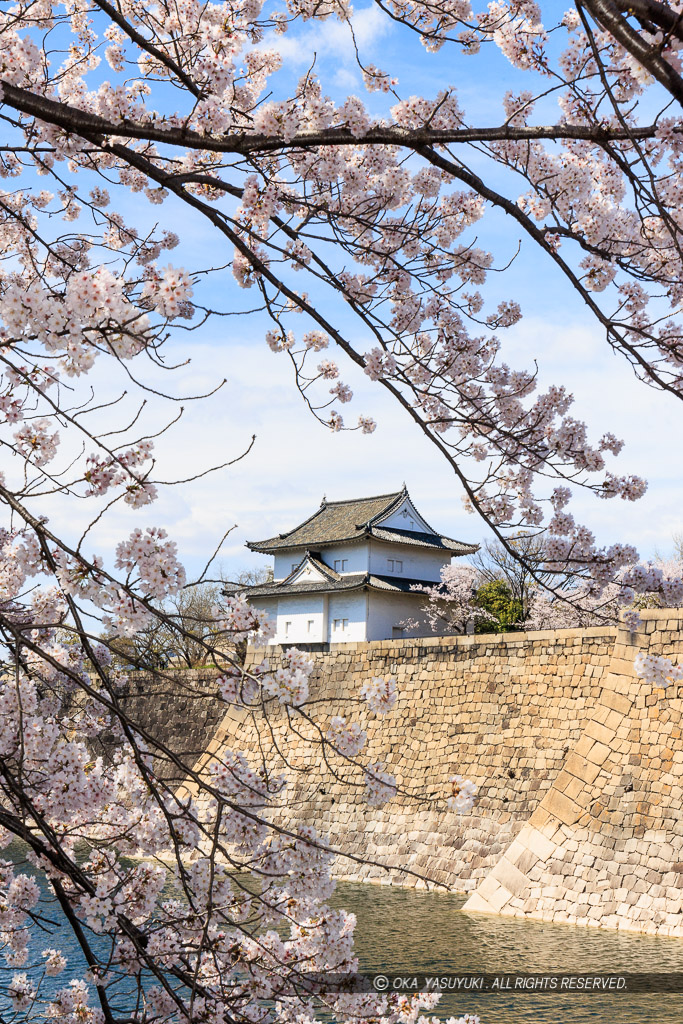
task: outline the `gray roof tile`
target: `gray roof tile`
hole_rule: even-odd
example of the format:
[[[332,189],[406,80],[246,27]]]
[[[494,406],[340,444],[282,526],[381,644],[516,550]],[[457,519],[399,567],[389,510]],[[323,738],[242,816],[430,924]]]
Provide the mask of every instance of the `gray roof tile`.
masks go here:
[[[389,542],[396,542],[425,547],[441,549],[456,554],[472,554],[478,550],[478,545],[469,544],[435,534],[418,533],[414,531],[403,530],[378,526],[372,526],[370,531],[372,538]]]
[[[386,516],[408,495],[405,488],[399,492],[366,498],[332,502],[324,501],[315,513],[294,529],[265,540],[246,543],[251,550],[271,553],[299,548],[315,549],[362,539],[369,536],[379,540],[440,549],[455,554],[469,554],[477,550],[477,545],[471,545],[438,535],[384,527],[377,520]]]

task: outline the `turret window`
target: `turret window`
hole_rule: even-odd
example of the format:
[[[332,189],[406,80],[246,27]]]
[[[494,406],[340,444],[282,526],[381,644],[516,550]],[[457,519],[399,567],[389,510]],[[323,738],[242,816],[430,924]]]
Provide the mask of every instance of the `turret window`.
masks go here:
[[[398,559],[387,559],[387,567],[390,572],[402,573],[403,569],[403,561]]]
[[[334,559],[334,570],[338,572],[346,572],[348,568],[348,559]]]

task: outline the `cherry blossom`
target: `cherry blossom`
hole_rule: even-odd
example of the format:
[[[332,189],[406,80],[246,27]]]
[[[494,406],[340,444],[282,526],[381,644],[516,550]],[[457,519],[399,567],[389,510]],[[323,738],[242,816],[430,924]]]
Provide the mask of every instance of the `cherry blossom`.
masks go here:
[[[29,1009],[35,999],[37,993],[30,982],[26,973],[12,975],[12,979],[8,986],[8,994],[11,1000],[13,1008],[17,1011],[25,1011]]]
[[[366,701],[370,710],[375,714],[381,716],[392,710],[397,700],[397,690],[395,678],[391,677],[386,679],[379,677],[373,677],[361,686],[361,695]]]
[[[309,694],[309,678],[314,668],[314,661],[295,648],[290,648],[285,654],[286,666],[277,668],[274,672],[265,672],[260,679],[262,687],[266,694],[276,697],[280,703],[298,706],[305,702]]]
[[[30,921],[43,899],[27,872],[0,864],[8,995],[16,1012],[37,1020],[112,1021],[108,976],[123,971],[140,996],[126,1019],[308,1024],[315,1011],[294,984],[301,969],[354,970],[352,917],[330,907],[332,849],[312,824],[277,829],[273,811],[291,793],[278,765],[248,762],[240,751],[223,751],[203,773],[152,738],[121,705],[127,673],[116,666],[114,645],[166,615],[163,602],[189,585],[176,542],[154,521],[113,539],[114,558],[97,549],[96,535],[111,503],[146,519],[165,485],[155,478],[155,431],[140,427],[148,367],[165,368],[168,332],[184,337],[230,305],[211,308],[203,281],[231,274],[259,320],[265,351],[287,362],[308,408],[331,432],[376,430],[345,379],[347,366],[396,403],[460,486],[465,502],[509,549],[519,528],[543,531],[545,560],[529,622],[565,614],[635,618],[639,606],[683,601],[681,569],[642,563],[628,538],[601,545],[571,509],[578,490],[615,504],[643,499],[647,482],[614,462],[629,456],[607,424],[594,439],[562,381],[540,388],[535,365],[509,365],[506,342],[527,313],[504,274],[521,237],[521,261],[532,246],[643,382],[678,399],[683,396],[681,121],[683,46],[680,3],[619,5],[591,0],[568,10],[533,0],[389,0],[378,16],[424,43],[427,82],[431,52],[446,48],[454,74],[419,97],[404,88],[390,48],[376,66],[357,48],[362,95],[345,96],[317,65],[292,84],[276,44],[304,23],[332,19],[352,38],[354,13],[346,0],[288,0],[285,11],[262,0],[105,3],[20,0],[0,13],[0,94],[8,137],[0,158],[0,416],[8,460],[0,484],[7,519],[0,529],[0,633],[10,671],[0,682],[0,735],[4,844],[19,836],[33,868],[70,918],[108,938],[106,963],[90,942],[92,970],[55,989],[37,983],[65,969],[60,950],[35,948]],[[363,773],[369,804],[380,807],[400,788],[381,761],[360,764],[366,736],[345,705],[317,716],[312,658],[293,649],[271,666],[267,657],[248,674],[221,644],[210,642],[216,689],[229,714],[281,716],[291,730],[311,728],[336,762]],[[324,1012],[341,1021],[432,1024],[436,997],[372,996],[333,999]],[[459,59],[489,75],[487,56],[495,51],[512,66],[517,84],[480,125],[459,82]],[[271,636],[268,621],[238,592],[216,608],[217,629],[237,646]],[[454,630],[477,620],[467,571],[448,575],[428,599],[434,617],[450,606]],[[372,678],[360,690],[369,712],[381,718],[398,704],[395,680]],[[129,416],[123,399],[99,392],[109,366],[123,371],[142,404]],[[56,536],[43,502],[56,495],[75,504],[73,536]],[[644,653],[635,668],[651,686],[679,679],[679,667]],[[472,807],[474,785],[455,774],[440,799],[460,814]],[[170,787],[162,763],[190,782],[186,793]],[[194,228],[208,240],[199,254],[183,247]],[[112,752],[93,755],[93,740],[111,735]],[[513,245],[495,228],[502,216],[514,227]],[[93,510],[86,529],[78,527],[81,507]],[[239,872],[251,872],[255,885],[243,889]]]
[[[451,794],[447,799],[447,806],[459,813],[464,813],[470,810],[473,806],[475,801],[477,789],[476,785],[470,780],[465,779],[462,775],[454,775],[448,780],[451,787]]]
[[[650,654],[639,651],[636,655],[634,665],[636,675],[655,686],[668,686],[670,682],[683,680],[683,666],[678,665],[674,666],[670,659]]]
[[[47,976],[57,976],[64,970],[67,964],[67,960],[59,950],[51,949],[44,949],[41,954],[46,958],[45,970]]]
[[[356,756],[363,748],[367,739],[367,733],[362,730],[357,722],[348,724],[344,717],[337,715],[331,718],[327,734],[328,741],[340,752],[350,757]]]
[[[441,572],[441,582],[432,586],[424,585],[414,585],[412,589],[417,593],[423,593],[427,599],[423,606],[423,610],[432,629],[465,632],[469,625],[473,626],[478,622],[492,621],[493,617],[476,603],[476,591],[480,581],[476,570],[471,566],[454,564],[444,566]]]
[[[365,771],[366,799],[369,805],[375,807],[382,806],[394,797],[397,788],[394,776],[386,771],[384,762],[376,762],[369,765]]]

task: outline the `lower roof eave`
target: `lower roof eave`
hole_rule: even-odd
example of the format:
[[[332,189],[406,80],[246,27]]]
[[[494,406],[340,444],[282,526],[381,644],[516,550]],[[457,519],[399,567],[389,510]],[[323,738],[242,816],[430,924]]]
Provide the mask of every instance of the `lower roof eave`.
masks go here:
[[[438,585],[431,581],[412,579],[402,579],[371,574],[365,574],[356,580],[344,580],[309,584],[273,585],[263,584],[250,588],[245,588],[245,595],[253,600],[292,596],[302,596],[320,594],[348,593],[364,590],[368,590],[384,593],[398,593],[412,595],[416,597],[425,597],[422,593],[412,588],[416,586],[433,586]]]

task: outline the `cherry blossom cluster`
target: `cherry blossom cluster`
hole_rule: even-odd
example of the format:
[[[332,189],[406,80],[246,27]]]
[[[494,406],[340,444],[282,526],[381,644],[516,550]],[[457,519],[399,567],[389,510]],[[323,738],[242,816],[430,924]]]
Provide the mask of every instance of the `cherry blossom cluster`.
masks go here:
[[[454,810],[458,813],[466,813],[473,807],[476,798],[477,788],[475,784],[470,780],[466,779],[462,776],[456,774],[449,779],[449,784],[451,788],[451,794],[447,799],[447,805],[449,809]]]
[[[346,426],[338,407],[354,402],[344,371],[328,353],[335,346],[399,404],[462,482],[468,503],[503,537],[524,526],[545,530],[545,570],[560,581],[573,572],[579,583],[535,598],[526,624],[573,609],[598,618],[628,606],[632,626],[639,606],[683,602],[681,569],[642,564],[630,543],[600,544],[567,508],[576,487],[629,503],[644,496],[646,481],[612,466],[623,445],[609,430],[593,441],[562,384],[539,389],[536,368],[509,366],[504,338],[523,317],[517,299],[491,286],[521,243],[535,246],[642,378],[679,398],[683,392],[682,126],[674,108],[666,110],[666,70],[682,71],[683,34],[675,27],[659,32],[657,18],[683,13],[683,4],[652,5],[652,22],[620,8],[611,34],[588,2],[566,11],[532,0],[387,0],[385,16],[419,34],[428,52],[448,45],[455,58],[484,61],[494,46],[513,67],[520,87],[501,96],[499,124],[473,125],[455,85],[440,81],[428,96],[401,95],[399,75],[358,55],[362,83],[373,99],[340,95],[312,67],[289,89],[277,41],[301,23],[332,17],[351,33],[354,14],[346,0],[288,0],[285,11],[264,1],[118,0],[115,15],[84,0],[19,0],[0,12],[0,89],[8,140],[0,156],[0,414],[9,463],[0,487],[9,516],[0,533],[0,631],[11,672],[0,680],[0,773],[6,844],[16,834],[28,841],[31,864],[85,928],[108,936],[107,963],[92,944],[93,975],[42,991],[39,979],[65,970],[60,949],[36,949],[29,915],[41,910],[41,894],[28,874],[1,864],[3,953],[14,976],[6,989],[15,1011],[28,1019],[96,1023],[112,1019],[105,975],[121,971],[138,987],[138,1021],[308,1023],[315,1011],[290,983],[301,969],[354,970],[352,917],[330,907],[332,852],[312,825],[278,832],[271,814],[284,789],[280,772],[227,750],[203,776],[145,740],[118,702],[126,682],[98,636],[102,627],[125,639],[165,613],[157,606],[187,583],[175,545],[160,526],[138,529],[118,544],[112,572],[101,555],[85,556],[87,537],[56,538],[38,500],[55,493],[93,502],[93,524],[112,493],[136,511],[156,498],[151,442],[132,439],[123,417],[98,434],[86,425],[100,398],[84,409],[68,397],[97,364],[123,363],[133,383],[141,357],[165,367],[165,336],[211,315],[200,293],[208,263],[231,273],[269,317],[266,344],[288,358],[309,407],[335,434]],[[221,669],[216,691],[248,715],[270,706],[297,724],[314,715],[308,697],[313,663],[303,652],[289,651],[281,668],[264,663],[248,676],[213,649]],[[432,1024],[436,997],[343,996],[324,1009],[338,1021]],[[461,630],[486,614],[474,604],[471,573],[453,570],[429,596],[430,614]],[[239,594],[216,609],[216,623],[237,644],[270,636],[266,620]],[[319,728],[320,745],[353,760],[365,746],[364,730],[332,709]],[[215,238],[193,267],[160,265],[189,215]],[[368,801],[380,807],[398,791],[395,780],[377,760],[363,769]],[[361,688],[369,712],[381,717],[397,704],[395,680],[374,678]],[[680,679],[680,667],[643,653],[635,669],[654,686]],[[175,794],[157,771],[157,754],[189,777],[201,800]],[[477,787],[454,775],[445,802],[460,814],[471,808]],[[106,731],[119,745],[110,760],[93,754],[93,740]],[[511,247],[499,243],[495,224],[502,211],[516,229]],[[361,414],[356,430],[371,434],[375,420]],[[239,871],[251,872],[256,885],[242,886]]]
[[[313,829],[306,827],[293,839],[271,831],[258,813],[282,787],[282,781],[252,770],[242,755],[228,753],[212,767],[211,778],[216,795],[225,802],[218,835],[222,847],[238,849],[271,884],[261,898],[247,895],[233,884],[228,868],[202,855],[183,871],[183,886],[190,903],[161,898],[168,871],[150,859],[128,861],[132,853],[146,858],[172,841],[196,849],[207,826],[216,827],[216,817],[203,818],[190,803],[170,797],[162,809],[153,796],[139,760],[130,753],[119,754],[116,765],[104,772],[101,758],[93,763],[78,733],[81,716],[64,718],[58,699],[39,693],[34,683],[22,676],[0,687],[0,745],[5,762],[17,757],[32,794],[35,812],[49,829],[66,833],[61,845],[62,867],[67,866],[78,843],[91,843],[89,861],[80,860],[74,877],[48,868],[47,878],[58,883],[90,930],[115,936],[114,962],[134,976],[151,967],[174,975],[207,927],[202,906],[221,907],[210,927],[212,969],[207,965],[199,971],[205,1007],[230,1006],[232,1014],[281,990],[281,964],[307,964],[309,970],[347,970],[356,967],[351,952],[354,919],[321,903],[335,888],[328,874],[332,857]],[[34,1004],[49,1018],[97,1022],[105,1019],[92,988],[85,980],[74,979],[42,1001],[32,973],[15,973],[7,993],[18,1012]],[[6,958],[12,967],[27,965],[32,954],[26,916],[39,907],[41,896],[35,879],[3,863],[3,925]],[[256,917],[271,925],[286,920],[291,928],[289,938],[265,931],[257,941],[235,925]],[[49,978],[62,972],[67,961],[57,948],[39,952]],[[169,1000],[165,1010],[186,1020],[183,1001]],[[258,981],[255,986],[239,983],[246,966]],[[310,927],[313,915],[324,917],[325,927],[319,931]],[[144,944],[131,940],[131,923],[137,935],[146,934]],[[114,815],[102,815],[105,805],[116,809]],[[23,732],[20,728],[19,706],[26,719]],[[42,866],[44,856],[36,852],[35,866]]]
[[[348,723],[344,717],[335,714],[330,720],[327,736],[328,741],[341,753],[349,757],[355,757],[363,748],[367,739],[367,735],[357,722]]]
[[[286,668],[277,668],[274,672],[264,674],[261,678],[261,685],[266,694],[276,698],[282,704],[301,705],[307,700],[309,693],[309,678],[314,666],[311,660],[299,657],[300,652],[296,651],[295,658],[298,664],[293,663],[294,659],[290,660]]]
[[[27,461],[32,462],[37,466],[42,466],[51,461],[56,456],[59,440],[59,436],[56,431],[52,432],[50,421],[43,419],[38,419],[26,424],[14,433],[14,442],[19,453],[25,457]]]
[[[396,781],[393,775],[385,770],[386,765],[382,762],[376,762],[369,765],[365,771],[366,800],[369,805],[375,807],[381,807],[395,796],[397,788]]]
[[[116,567],[125,570],[130,574],[137,573],[137,583],[146,595],[156,598],[162,598],[179,590],[185,583],[185,571],[177,559],[177,546],[175,542],[167,539],[166,531],[157,527],[149,527],[144,531],[139,528],[135,529],[129,539],[120,543],[116,550]]]
[[[245,676],[238,666],[231,666],[218,676],[216,682],[221,699],[230,704],[248,706],[256,702],[260,691],[258,683],[255,679]]]
[[[487,198],[474,187],[451,189],[456,170],[428,159],[409,170],[398,147],[364,143],[374,128],[387,124],[370,116],[358,96],[334,103],[314,74],[307,74],[291,97],[260,102],[281,62],[279,55],[260,46],[267,12],[261,4],[248,4],[232,13],[228,42],[215,43],[222,23],[217,4],[197,23],[195,4],[187,3],[174,17],[184,45],[171,48],[153,13],[130,1],[121,12],[155,38],[154,48],[137,49],[130,34],[103,20],[105,55],[115,79],[89,89],[87,70],[97,61],[98,26],[85,27],[79,14],[69,18],[81,55],[67,59],[58,84],[59,100],[93,116],[136,123],[142,131],[161,132],[171,144],[182,129],[206,138],[235,130],[282,140],[284,152],[255,163],[231,192],[237,201],[228,235],[235,244],[234,272],[243,285],[265,287],[264,269],[272,274],[274,259],[327,274],[312,242],[321,210],[352,263],[329,271],[328,280],[362,316],[388,308],[388,318],[381,317],[383,341],[364,355],[368,376],[403,389],[430,434],[447,435],[454,460],[469,450],[481,463],[497,464],[495,489],[480,482],[469,497],[495,525],[541,525],[544,510],[531,489],[540,466],[593,487],[597,494],[633,500],[644,492],[643,481],[607,472],[602,451],[615,454],[619,445],[591,446],[584,426],[566,414],[572,399],[559,387],[530,402],[535,375],[496,362],[499,340],[470,328],[481,323],[482,294],[460,291],[463,285],[483,286],[493,265],[493,255],[460,237],[488,212]],[[617,274],[650,274],[666,260],[672,301],[676,293],[666,223],[626,207],[622,178],[609,154],[589,142],[571,142],[555,155],[544,143],[509,140],[490,143],[490,158],[522,173],[530,190],[516,198],[518,208],[540,224],[552,213],[564,222],[553,225],[553,239],[581,234],[589,251],[582,258],[584,288],[604,291]],[[443,44],[453,29],[468,54],[490,41],[519,69],[549,74],[548,35],[538,3],[517,1],[492,3],[480,12],[459,1],[438,6],[420,3],[396,6],[396,15],[418,29],[429,50]],[[135,246],[147,270],[137,302],[167,318],[189,315],[192,285],[185,269],[148,265],[149,244],[112,209],[109,189],[90,189],[86,201],[106,219],[107,246]],[[114,320],[136,326],[106,340],[122,356],[137,351],[151,327],[139,312],[127,316],[121,302],[133,304],[130,284],[102,269],[84,268],[67,280],[67,296],[93,306],[91,292],[112,291]],[[401,130],[447,131],[467,124],[455,90],[445,87],[433,98],[401,98],[390,108],[391,123]],[[589,48],[575,12],[560,22],[570,46],[559,62],[568,80],[560,99],[567,116],[585,118],[598,78],[593,68],[575,73],[581,48]],[[171,194],[158,180],[163,164],[151,139],[143,161],[88,148],[87,166],[115,167],[122,185],[158,204]],[[226,193],[218,172],[213,187],[211,174],[221,162],[198,147],[183,152],[182,168],[188,196],[214,204]],[[65,136],[50,120],[38,123],[38,138],[55,148],[46,163],[68,159],[74,172],[86,161],[84,141]],[[631,58],[599,30],[595,39],[609,53],[620,96],[631,97],[644,91]],[[283,281],[286,303],[271,295],[279,329],[267,333],[270,346],[291,351],[294,335],[283,327],[285,311],[312,313],[310,301]],[[149,76],[193,81],[197,92],[191,111],[161,109]],[[22,68],[14,83],[25,82],[38,52],[34,39],[25,39],[14,20],[5,34],[6,67]],[[297,134],[345,128],[359,144],[345,148],[285,150]],[[640,283],[618,279],[630,329],[647,335],[652,327],[642,317],[649,298]],[[532,92],[504,96],[504,110],[509,125],[525,127],[535,111]],[[483,320],[490,329],[508,329],[522,316],[517,302],[505,300]],[[297,3],[290,18],[351,17],[344,3],[313,9]],[[303,353],[327,346],[336,334],[319,323],[303,333]],[[47,301],[57,308],[61,296],[25,292],[12,296],[17,310],[35,310]],[[368,63],[363,70],[368,88],[396,92],[397,81]],[[655,342],[666,361],[676,363],[676,345],[670,325],[660,327]],[[651,158],[662,161],[657,145],[678,157],[675,131],[661,124]],[[88,342],[101,325],[85,328],[77,358],[95,358]],[[64,210],[77,220],[75,197],[62,187],[58,191]],[[35,195],[35,216],[50,210],[51,194],[44,189]],[[352,390],[341,380],[331,389],[334,401],[350,402]],[[132,82],[121,77],[127,60],[137,61],[142,78]],[[334,432],[345,426],[336,409],[325,420]],[[288,31],[289,21],[272,12],[278,32]],[[173,248],[178,237],[165,231],[162,245]],[[370,433],[374,422],[361,416],[359,429]],[[287,220],[287,238],[277,241],[283,217]],[[675,60],[676,43],[667,43],[667,59]],[[601,482],[592,484],[580,475],[601,474]],[[45,28],[55,11],[46,5]],[[147,500],[143,486],[135,500]]]
[[[683,666],[673,664],[669,658],[646,653],[639,651],[636,655],[634,662],[634,668],[637,676],[655,686],[665,686],[683,679]]]
[[[639,609],[650,607],[679,607],[683,601],[683,564],[676,559],[657,563],[644,563],[626,564],[613,581],[605,584],[598,580],[585,581],[560,590],[552,597],[538,589],[532,596],[528,612],[523,624],[525,629],[550,629],[583,627],[615,622],[620,618],[634,631],[640,627]],[[633,556],[634,551],[624,553]]]
[[[135,509],[154,501],[157,496],[157,488],[145,479],[149,470],[144,470],[145,463],[153,458],[153,443],[148,440],[142,440],[132,448],[112,456],[103,456],[99,454],[91,454],[87,460],[87,468],[84,475],[87,485],[86,496],[106,494],[111,487],[125,485],[125,494],[124,501]]]
[[[446,628],[460,632],[465,632],[469,625],[492,620],[492,616],[476,602],[476,592],[480,581],[476,570],[472,566],[454,564],[444,566],[441,572],[441,581],[434,585],[414,585],[411,589],[426,596],[423,610],[432,628],[436,630]],[[412,623],[406,622],[408,626]]]
[[[123,359],[130,359],[141,351],[152,337],[151,324],[130,299],[128,282],[104,267],[71,274],[63,290],[47,288],[38,278],[28,286],[15,275],[9,275],[0,297],[0,314],[2,318],[4,336],[17,342],[38,337],[46,352],[58,355],[63,370],[70,375],[78,375],[88,371],[102,348],[108,349]]]
[[[361,689],[361,695],[365,700],[370,710],[377,715],[383,715],[392,710],[396,703],[397,695],[396,680],[392,677],[385,678],[379,677],[373,677],[364,683]]]
[[[216,610],[219,628],[234,635],[239,639],[249,637],[252,642],[259,644],[263,643],[274,635],[274,625],[270,621],[267,613],[250,604],[244,592],[224,597],[220,608]]]
[[[159,270],[155,270],[147,277],[142,292],[142,301],[146,302],[162,316],[167,319],[171,320],[181,316],[191,318],[193,311],[190,301],[193,291],[192,286],[187,272],[181,268],[175,268],[170,265]]]

